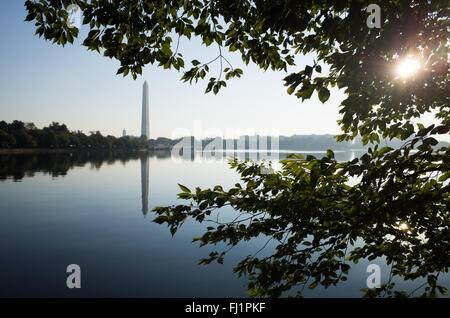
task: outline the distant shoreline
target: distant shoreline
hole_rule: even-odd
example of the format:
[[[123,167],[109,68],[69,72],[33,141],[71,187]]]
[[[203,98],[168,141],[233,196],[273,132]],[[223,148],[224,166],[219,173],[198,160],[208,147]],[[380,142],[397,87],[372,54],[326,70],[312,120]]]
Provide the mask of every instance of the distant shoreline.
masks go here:
[[[51,148],[12,148],[8,149],[0,149],[0,154],[33,154],[56,153],[78,152],[89,151],[97,151],[108,152],[112,150],[103,149],[98,149],[94,148],[88,149],[82,148],[84,149],[76,148],[72,149],[62,148],[57,149]],[[134,152],[136,151],[141,152],[148,151],[145,149],[142,149],[138,150],[133,150],[128,152]],[[117,152],[121,152],[121,150],[113,150],[113,151]]]

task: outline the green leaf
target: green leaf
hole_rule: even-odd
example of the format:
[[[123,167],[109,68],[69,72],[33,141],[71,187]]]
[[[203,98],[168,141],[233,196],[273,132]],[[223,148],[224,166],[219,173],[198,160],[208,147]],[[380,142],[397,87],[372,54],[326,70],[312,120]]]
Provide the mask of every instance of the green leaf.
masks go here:
[[[290,96],[295,90],[295,86],[291,86],[287,89],[287,92]]]
[[[190,189],[184,186],[185,185],[178,184],[178,185],[183,192],[191,193]]]
[[[321,87],[318,93],[319,99],[322,103],[324,103],[329,99],[330,95],[330,94],[329,90],[325,87]]]
[[[319,282],[315,281],[309,285],[308,288],[311,290],[315,289],[317,287],[318,283]]]

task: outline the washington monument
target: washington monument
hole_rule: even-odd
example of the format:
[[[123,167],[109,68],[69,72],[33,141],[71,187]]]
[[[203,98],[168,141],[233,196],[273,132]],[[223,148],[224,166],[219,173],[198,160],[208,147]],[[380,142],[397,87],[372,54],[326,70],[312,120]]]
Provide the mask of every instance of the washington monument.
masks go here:
[[[143,85],[143,89],[142,108],[142,120],[141,133],[141,137],[146,137],[144,138],[149,139],[149,105],[148,86],[147,81],[145,81]]]

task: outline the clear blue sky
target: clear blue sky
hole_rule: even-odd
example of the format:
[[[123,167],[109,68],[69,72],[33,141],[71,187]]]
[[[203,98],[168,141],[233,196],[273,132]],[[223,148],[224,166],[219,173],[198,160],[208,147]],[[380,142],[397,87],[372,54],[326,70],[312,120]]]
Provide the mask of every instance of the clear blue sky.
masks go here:
[[[149,64],[143,71],[143,75],[134,80],[129,76],[124,78],[115,74],[120,63],[80,46],[81,38],[64,47],[54,45],[34,35],[34,23],[24,22],[26,11],[21,0],[1,0],[0,5],[0,36],[1,40],[0,57],[0,120],[11,121],[15,119],[35,123],[39,128],[54,121],[67,124],[70,130],[82,130],[87,133],[92,130],[99,130],[104,134],[120,136],[124,127],[130,135],[139,135],[140,129],[142,84],[146,79],[149,84],[150,106],[150,137],[171,137],[176,129],[184,128],[193,131],[194,121],[201,120],[204,129],[213,128],[224,131],[228,128],[277,129],[281,135],[304,134],[338,134],[340,130],[337,124],[339,103],[344,97],[343,92],[333,90],[330,98],[324,105],[319,101],[315,92],[311,100],[304,102],[287,94],[282,79],[287,73],[263,71],[254,66],[244,66],[239,56],[228,53],[227,57],[234,66],[244,69],[243,78],[231,80],[218,95],[204,94],[206,82],[190,85],[180,81],[181,74],[174,70],[168,71]],[[181,40],[180,49],[187,62],[195,58],[201,61],[209,60],[217,55],[217,47],[202,48],[199,41]],[[296,61],[299,69],[312,62],[313,56],[299,56]],[[219,72],[217,64],[210,67],[214,75]],[[88,29],[82,26],[80,32],[82,36]]]

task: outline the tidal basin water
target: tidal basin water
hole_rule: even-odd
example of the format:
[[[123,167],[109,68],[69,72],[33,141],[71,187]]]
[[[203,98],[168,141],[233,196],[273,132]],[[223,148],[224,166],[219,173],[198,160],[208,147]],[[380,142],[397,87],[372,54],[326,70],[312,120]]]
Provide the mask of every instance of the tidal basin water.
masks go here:
[[[207,256],[214,248],[207,246],[201,248],[191,239],[201,235],[206,226],[188,219],[173,238],[167,226],[154,223],[153,207],[181,203],[176,196],[180,191],[176,183],[191,187],[212,187],[216,185],[231,186],[240,181],[237,173],[229,168],[227,161],[222,156],[211,158],[206,161],[194,156],[188,160],[173,160],[168,152],[127,155],[65,153],[47,154],[0,155],[0,297],[246,297],[246,278],[237,278],[232,269],[241,259],[257,251],[267,242],[262,238],[235,247],[225,259],[224,264],[197,265],[200,259]],[[325,297],[362,297],[361,288],[366,288],[368,262],[361,261],[350,270],[349,279],[337,287],[307,291],[304,296]],[[69,289],[66,285],[66,269],[69,264],[78,264],[81,269],[81,289]],[[358,152],[336,152],[337,160],[348,160],[358,155]],[[381,283],[388,280],[388,269],[381,260],[374,260],[382,269]],[[272,245],[262,252],[269,253]],[[320,153],[311,153],[319,157],[324,155]],[[448,288],[449,279],[444,282]]]

